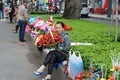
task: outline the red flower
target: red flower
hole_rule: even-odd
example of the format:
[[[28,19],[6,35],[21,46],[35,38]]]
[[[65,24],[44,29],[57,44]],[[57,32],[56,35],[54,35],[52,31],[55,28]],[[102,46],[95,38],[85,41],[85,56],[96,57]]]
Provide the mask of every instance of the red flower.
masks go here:
[[[58,43],[62,43],[63,41],[61,37],[57,34],[53,34],[53,38],[51,34],[47,34],[43,35],[43,37],[39,40],[38,45],[40,46],[49,47],[53,47],[57,45]]]
[[[115,76],[110,76],[109,79],[111,80],[115,80],[114,77]]]
[[[114,67],[117,72],[119,70],[119,66],[116,66]]]

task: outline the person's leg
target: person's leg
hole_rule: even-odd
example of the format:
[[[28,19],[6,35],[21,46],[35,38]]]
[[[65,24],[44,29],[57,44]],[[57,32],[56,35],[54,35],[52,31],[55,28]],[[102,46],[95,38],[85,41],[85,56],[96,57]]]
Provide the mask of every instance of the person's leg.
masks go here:
[[[11,23],[12,23],[11,17],[11,13],[9,13],[10,24]]]
[[[48,75],[44,78],[47,79],[51,79],[52,73],[53,67],[54,69],[54,64],[57,62],[61,62],[65,60],[66,56],[60,52],[56,50],[55,50],[53,55],[52,55],[50,60],[48,64]]]
[[[10,13],[10,23],[12,23],[13,15],[14,14]]]
[[[50,51],[47,55],[44,61],[42,66],[39,66],[41,67],[37,69],[37,72],[43,72],[48,63],[49,63],[51,58],[54,53],[53,51]]]
[[[18,32],[19,25],[17,23],[13,29],[13,32],[16,33]]]
[[[0,9],[0,19],[2,19],[2,11]]]
[[[51,59],[48,65],[48,73],[46,77],[44,78],[47,79],[51,79],[52,74],[53,66],[56,61],[56,57],[57,56],[53,55],[52,54]]]
[[[22,23],[20,27],[20,33],[19,31],[20,41],[25,41],[24,38],[25,33],[25,29],[27,24],[26,22],[20,22]]]
[[[19,41],[23,40],[22,39],[21,35],[22,31],[22,22],[20,21],[18,22],[20,27],[19,32]]]
[[[2,9],[2,19],[4,19],[4,11]]]
[[[19,24],[17,22],[16,28],[15,26],[16,32],[18,32]]]
[[[47,65],[47,63],[48,65],[52,57],[52,54],[53,53],[49,52],[46,57],[44,62],[42,66],[39,66],[41,67],[36,70],[38,71],[34,71],[33,74],[36,76],[41,76],[45,73],[43,72]],[[48,75],[45,77],[50,78],[51,78],[51,75]]]

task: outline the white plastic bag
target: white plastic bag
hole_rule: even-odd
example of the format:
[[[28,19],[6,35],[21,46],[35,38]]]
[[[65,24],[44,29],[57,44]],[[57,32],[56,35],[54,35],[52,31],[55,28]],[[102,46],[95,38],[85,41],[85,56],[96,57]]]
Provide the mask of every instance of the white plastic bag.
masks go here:
[[[75,76],[78,72],[82,72],[84,70],[83,65],[83,60],[82,59],[79,51],[76,51],[70,50],[69,55],[68,69],[68,76],[72,78],[73,80]],[[78,55],[80,56],[76,56],[76,53],[80,54]]]

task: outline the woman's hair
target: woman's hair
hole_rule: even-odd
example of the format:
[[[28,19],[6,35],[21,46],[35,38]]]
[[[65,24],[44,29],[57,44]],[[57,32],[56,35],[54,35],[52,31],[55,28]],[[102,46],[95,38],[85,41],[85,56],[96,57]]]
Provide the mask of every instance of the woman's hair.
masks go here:
[[[57,22],[56,23],[56,24],[60,24],[62,27],[63,29],[64,27],[64,23],[60,21],[59,21]]]

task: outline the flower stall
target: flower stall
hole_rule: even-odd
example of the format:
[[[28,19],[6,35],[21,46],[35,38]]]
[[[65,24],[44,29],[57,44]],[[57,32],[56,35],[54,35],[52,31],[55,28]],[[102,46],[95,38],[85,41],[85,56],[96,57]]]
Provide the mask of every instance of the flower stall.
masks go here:
[[[48,46],[49,48],[54,46],[58,43],[63,41],[62,40],[60,36],[55,33],[54,25],[53,27],[52,24],[52,16],[49,17],[51,18],[47,19],[49,20],[45,22],[44,19],[43,19],[40,17],[34,18],[30,18],[29,21],[30,25],[27,25],[25,31],[30,33],[31,36],[35,42],[35,45],[38,46],[43,46],[47,48]]]
[[[29,21],[30,25],[27,25],[25,31],[30,33],[31,36],[35,42],[35,44],[37,47],[41,47],[44,46],[44,48],[48,48],[52,47],[50,48],[54,47],[55,49],[55,47],[58,43],[62,42],[62,40],[60,36],[56,34],[54,26],[55,22],[53,25],[53,19],[51,15],[50,17],[46,22],[43,18],[39,17],[35,18],[35,17],[30,18]],[[72,27],[67,27],[67,26],[64,22],[64,30],[72,30]]]

